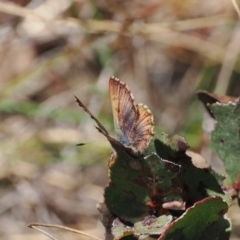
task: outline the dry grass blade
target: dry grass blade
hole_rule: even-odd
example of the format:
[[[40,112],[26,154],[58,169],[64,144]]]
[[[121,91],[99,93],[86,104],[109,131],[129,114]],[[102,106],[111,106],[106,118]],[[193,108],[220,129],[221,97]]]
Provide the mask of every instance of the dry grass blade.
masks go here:
[[[230,23],[232,20],[227,16],[219,14],[215,16],[200,18],[188,20],[177,21],[173,23],[163,23],[159,24],[154,23],[144,24],[133,23],[128,27],[126,32],[122,33],[123,35],[128,36],[132,36],[138,34],[143,34],[150,40],[164,43],[170,45],[181,47],[195,51],[207,58],[215,62],[222,62],[222,60],[225,55],[225,50],[222,48],[209,42],[193,36],[180,32],[199,28],[212,27],[218,25]],[[91,32],[110,32],[121,33],[122,29],[122,24],[114,21],[105,20],[90,20],[82,22],[81,20],[76,20],[71,18],[67,18],[69,22],[73,22],[79,24],[84,27]],[[34,11],[21,7],[10,4],[0,3],[0,11],[12,14],[17,16],[26,17],[27,15],[31,15],[36,17],[40,17]],[[240,11],[238,7],[235,2],[235,4],[236,11]],[[204,46],[204,48],[199,48],[199,46]],[[161,37],[158,36],[162,33]]]
[[[192,149],[203,153],[205,157],[217,170],[223,172],[217,156],[213,155],[208,147],[209,138],[201,133],[202,107],[193,97],[196,88],[223,93],[233,96],[240,96],[240,49],[239,18],[236,12],[240,12],[239,0],[201,1],[116,1],[112,0],[94,1],[44,0],[0,1],[0,85],[0,187],[0,239],[13,240],[51,239],[56,240],[93,239],[92,235],[102,239],[112,239],[112,223],[115,218],[103,205],[96,209],[96,204],[103,201],[103,190],[109,180],[107,164],[111,148],[124,147],[112,134],[113,130],[111,104],[108,97],[108,78],[114,74],[129,85],[140,102],[144,102],[152,108],[156,119],[156,131],[172,134],[181,131],[188,139]],[[103,144],[97,144],[96,148],[88,147],[76,148],[76,142],[80,146],[97,141],[108,141]],[[85,106],[79,101],[78,103],[97,123],[93,122],[75,102],[73,95],[80,97]],[[48,228],[57,226],[42,223],[55,223],[66,227]],[[207,122],[207,131],[211,131],[214,126]],[[26,223],[39,222],[29,226],[35,230],[26,228]],[[236,226],[234,236],[240,238]],[[78,229],[89,234],[84,237]],[[239,222],[239,213],[233,223]],[[76,228],[70,232],[67,227]],[[131,149],[125,148],[132,155]]]
[[[240,10],[238,5],[236,1],[237,0],[232,0],[232,3],[236,11],[240,18]]]
[[[233,32],[229,43],[227,47],[226,48],[226,53],[224,58],[223,59],[222,63],[222,67],[219,74],[218,81],[215,91],[216,92],[224,95],[227,93],[228,85],[228,81],[226,81],[226,79],[230,79],[233,71],[237,65],[236,63],[238,60],[240,49],[239,43],[240,39],[240,24],[238,23],[235,27],[234,31]]]
[[[34,11],[24,8],[14,4],[10,4],[5,2],[0,2],[0,12],[2,12],[13,15],[25,18],[26,16],[30,16],[29,15],[40,19],[41,17],[37,15]]]
[[[44,231],[38,228],[39,227],[47,227],[60,229],[75,233],[91,238],[97,240],[103,240],[101,239],[96,237],[88,234],[79,230],[74,229],[67,227],[55,224],[36,223],[31,223],[27,226],[29,227],[37,230],[43,233],[47,236],[54,240],[59,240],[55,238],[51,236],[51,235]]]
[[[194,51],[214,62],[219,62],[221,63],[226,53],[225,49],[214,44],[209,41],[194,36],[180,31],[187,30],[197,28],[209,27],[211,22],[212,18],[208,17],[209,18],[203,18],[196,20],[187,20],[175,22],[174,24],[143,24],[133,23],[126,31],[121,33],[122,35],[127,36],[136,36],[137,34],[141,34],[145,35],[146,39],[156,42],[160,42],[169,45],[180,47]],[[122,28],[122,24],[112,21],[102,21],[90,20],[83,24],[79,23],[89,31],[92,32],[107,32],[120,33]],[[214,24],[219,23],[223,23],[219,16],[214,17]],[[205,19],[204,24],[200,24],[203,19]],[[239,71],[238,68],[234,70]],[[161,36],[158,35],[161,34]]]
[[[161,33],[169,31],[186,31],[217,26],[218,25],[224,25],[232,23],[234,21],[230,17],[225,15],[214,15],[216,16],[198,18],[194,19],[180,20],[173,23],[172,22],[154,23],[141,23],[133,22],[131,26],[127,30],[133,33],[139,32],[144,34]],[[92,20],[84,21],[68,18],[68,21],[80,23],[82,27],[86,27],[89,31],[98,32],[114,32],[119,33],[122,29],[122,25],[121,23],[109,20]]]
[[[29,225],[29,227],[34,229],[42,233],[50,238],[54,240],[59,240],[54,237],[50,235],[50,234],[43,230],[33,225]]]

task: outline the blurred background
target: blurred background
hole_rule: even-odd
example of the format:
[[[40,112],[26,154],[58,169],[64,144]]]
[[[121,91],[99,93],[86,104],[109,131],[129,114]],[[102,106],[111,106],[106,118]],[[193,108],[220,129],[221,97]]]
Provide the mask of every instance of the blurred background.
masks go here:
[[[30,222],[54,223],[79,229],[103,239],[104,230],[100,222],[96,204],[103,201],[103,190],[107,182],[107,163],[112,149],[107,141],[100,141],[76,148],[76,143],[105,139],[97,131],[92,120],[75,102],[74,95],[81,99],[114,136],[113,122],[108,90],[108,79],[112,74],[128,84],[134,95],[136,102],[147,104],[154,114],[157,133],[163,131],[169,134],[179,133],[187,139],[192,150],[205,153],[205,157],[210,157],[209,150],[205,143],[201,126],[204,113],[204,109],[194,93],[199,89],[238,97],[240,92],[240,20],[233,3],[240,3],[228,0],[209,1],[205,0],[150,0],[146,1],[138,0],[129,1],[125,0],[12,0],[6,1],[0,0],[0,239],[17,240],[41,240],[50,239],[38,232],[27,227]],[[232,239],[240,239],[240,226],[239,209],[234,207],[230,209],[234,230]],[[52,234],[59,239],[86,239],[81,236],[64,231],[47,229]]]

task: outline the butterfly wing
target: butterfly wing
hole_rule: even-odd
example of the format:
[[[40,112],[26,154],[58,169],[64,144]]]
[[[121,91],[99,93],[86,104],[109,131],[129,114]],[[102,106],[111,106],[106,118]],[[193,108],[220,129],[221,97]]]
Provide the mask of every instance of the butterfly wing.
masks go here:
[[[150,110],[146,106],[141,104],[135,105],[133,96],[127,85],[122,82],[116,78],[110,77],[109,83],[110,95],[112,106],[114,119],[115,129],[118,136],[119,141],[111,137],[108,132],[105,128],[96,118],[82,102],[76,97],[75,98],[80,107],[84,109],[97,124],[96,128],[108,139],[111,144],[115,149],[119,148],[123,148],[131,153],[134,153],[132,146],[136,150],[142,152],[148,145],[150,141],[153,134],[153,116]],[[126,146],[130,146],[130,148],[124,147]]]
[[[110,77],[109,82],[109,88],[111,101],[114,120],[115,131],[116,131],[119,141],[126,145],[128,145],[132,144],[132,143],[129,138],[135,124],[135,122],[137,118],[137,109],[134,102],[134,98],[131,92],[125,83],[121,82],[118,78]]]
[[[141,152],[145,149],[146,149],[153,135],[153,131],[154,121],[152,112],[151,112],[147,106],[142,104],[139,104],[135,107],[137,107],[137,118],[134,126],[131,132],[130,137],[130,141],[134,143],[133,146]]]

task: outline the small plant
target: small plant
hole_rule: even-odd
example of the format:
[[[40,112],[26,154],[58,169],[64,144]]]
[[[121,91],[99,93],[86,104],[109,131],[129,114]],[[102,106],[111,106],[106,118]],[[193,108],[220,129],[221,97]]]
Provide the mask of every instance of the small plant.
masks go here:
[[[220,100],[219,96],[205,92],[199,92],[198,97],[205,105],[210,114],[216,123],[215,129],[212,133],[212,143],[225,165],[228,174],[232,181],[227,186],[224,181],[226,177],[214,171],[203,158],[195,158],[195,154],[186,152],[189,146],[185,138],[179,135],[170,136],[164,133],[153,133],[154,121],[152,112],[143,104],[135,104],[133,96],[127,85],[112,76],[109,81],[110,95],[117,138],[111,137],[106,129],[76,96],[76,100],[80,107],[84,109],[96,123],[98,131],[104,135],[110,143],[113,149],[108,165],[109,171],[109,182],[104,191],[104,203],[99,204],[98,208],[101,214],[101,218],[106,230],[106,239],[137,239],[141,236],[149,239],[170,240],[215,239],[226,240],[230,238],[231,230],[231,224],[226,215],[233,199],[239,197],[240,123],[240,100],[229,98],[224,103]],[[35,228],[40,225],[29,225]]]
[[[208,110],[217,122],[216,128],[212,133],[212,142],[225,164],[227,171],[233,182],[232,186],[224,186],[225,177],[217,173],[202,158],[202,163],[197,162],[186,153],[189,146],[184,137],[177,135],[171,137],[164,133],[153,133],[153,114],[146,106],[139,104],[135,105],[133,96],[127,85],[111,76],[109,83],[117,139],[112,138],[104,127],[91,113],[77,97],[78,104],[97,122],[97,128],[109,141],[113,149],[109,162],[109,184],[105,187],[104,200],[105,207],[109,212],[101,210],[102,204],[100,208],[108,236],[112,235],[112,239],[136,239],[142,235],[157,238],[162,240],[171,239],[223,239],[229,239],[231,230],[229,221],[225,216],[232,201],[238,194],[239,189],[240,131],[240,101],[221,103],[216,99],[205,103]],[[209,93],[200,93],[201,96],[210,97]],[[226,191],[230,188],[235,191]],[[230,196],[228,192],[235,193]]]

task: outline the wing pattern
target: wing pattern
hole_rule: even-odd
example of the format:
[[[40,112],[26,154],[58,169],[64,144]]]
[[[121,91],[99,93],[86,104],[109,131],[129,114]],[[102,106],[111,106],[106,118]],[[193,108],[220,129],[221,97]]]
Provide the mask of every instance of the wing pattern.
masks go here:
[[[134,98],[132,94],[127,85],[116,78],[110,76],[109,84],[110,96],[112,104],[113,115],[114,119],[115,130],[117,134],[118,140],[125,145],[134,147],[141,152],[147,147],[153,135],[153,126],[154,122],[153,119],[153,115],[146,105],[141,104],[135,105]]]

